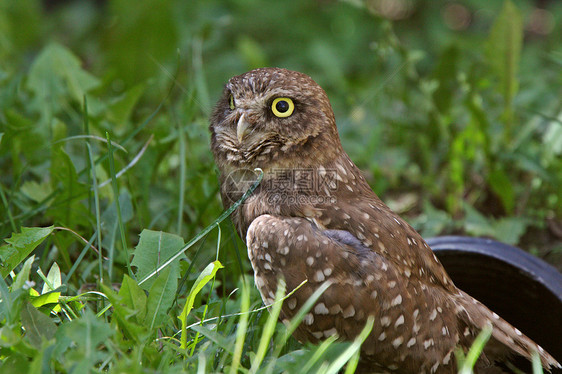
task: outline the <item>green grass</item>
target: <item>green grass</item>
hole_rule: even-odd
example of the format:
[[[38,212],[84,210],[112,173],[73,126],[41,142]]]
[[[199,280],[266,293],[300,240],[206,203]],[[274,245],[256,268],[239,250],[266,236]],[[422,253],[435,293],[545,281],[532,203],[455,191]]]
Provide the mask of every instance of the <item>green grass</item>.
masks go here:
[[[317,346],[298,343],[290,336],[321,289],[286,328],[276,321],[282,291],[267,312],[255,288],[244,243],[238,238],[219,200],[216,170],[209,150],[208,116],[226,81],[232,76],[260,66],[282,66],[309,74],[326,89],[335,110],[343,145],[378,194],[426,236],[455,233],[489,237],[520,246],[562,268],[562,243],[555,229],[562,215],[562,91],[562,5],[551,1],[546,13],[536,13],[533,1],[493,2],[478,0],[466,2],[471,21],[464,26],[448,1],[415,1],[399,18],[358,2],[267,2],[263,0],[142,1],[113,0],[101,8],[88,1],[75,1],[44,12],[39,1],[0,1],[0,372],[266,372],[353,372],[361,339],[343,344],[330,339]],[[537,30],[532,21],[537,14],[546,17],[539,25],[553,27]]]

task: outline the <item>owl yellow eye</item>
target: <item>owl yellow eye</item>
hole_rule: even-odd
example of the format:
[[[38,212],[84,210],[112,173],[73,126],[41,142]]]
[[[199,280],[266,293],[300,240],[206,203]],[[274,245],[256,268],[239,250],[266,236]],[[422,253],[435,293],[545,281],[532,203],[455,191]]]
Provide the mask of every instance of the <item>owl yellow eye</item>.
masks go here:
[[[229,100],[229,108],[232,110],[236,109],[235,108],[234,98],[233,95],[230,95]]]
[[[295,107],[292,99],[288,98],[280,97],[282,98],[276,98],[272,103],[271,109],[274,115],[281,118],[288,117],[293,113]]]

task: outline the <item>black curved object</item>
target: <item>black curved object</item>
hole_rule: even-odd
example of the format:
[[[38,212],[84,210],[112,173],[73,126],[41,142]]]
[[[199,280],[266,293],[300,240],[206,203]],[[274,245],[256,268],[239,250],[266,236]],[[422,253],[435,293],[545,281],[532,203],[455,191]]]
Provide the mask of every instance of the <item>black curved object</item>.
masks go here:
[[[453,236],[429,238],[427,241],[457,286],[479,300],[520,330],[552,354],[558,361],[562,363],[562,274],[553,267],[540,259],[516,247],[488,239]],[[553,370],[557,373],[562,371]]]

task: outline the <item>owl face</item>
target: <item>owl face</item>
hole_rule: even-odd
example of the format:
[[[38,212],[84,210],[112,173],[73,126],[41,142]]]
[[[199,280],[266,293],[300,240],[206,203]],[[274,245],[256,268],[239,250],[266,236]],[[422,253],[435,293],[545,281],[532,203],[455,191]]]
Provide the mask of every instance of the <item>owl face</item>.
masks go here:
[[[337,136],[333,113],[326,94],[311,78],[304,74],[277,68],[261,68],[232,78],[226,85],[221,98],[215,108],[211,118],[212,148],[219,163],[224,162],[233,166],[246,166],[266,168],[273,162],[293,157],[295,152],[312,146],[326,136]]]

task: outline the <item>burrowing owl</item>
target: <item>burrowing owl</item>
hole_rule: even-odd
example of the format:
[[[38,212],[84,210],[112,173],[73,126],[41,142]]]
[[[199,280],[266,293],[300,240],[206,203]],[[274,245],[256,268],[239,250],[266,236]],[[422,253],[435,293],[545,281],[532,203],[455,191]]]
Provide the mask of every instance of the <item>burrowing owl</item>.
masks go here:
[[[478,333],[487,325],[493,328],[492,337],[478,363],[477,370],[484,372],[513,354],[530,358],[533,352],[538,352],[544,366],[559,365],[548,353],[481,303],[457,288],[422,237],[378,198],[341,146],[330,101],[321,87],[305,74],[278,68],[262,68],[231,78],[211,117],[212,150],[221,174],[221,194],[225,206],[229,206],[241,195],[240,182],[246,180],[254,168],[262,168],[264,179],[252,196],[232,214],[232,218],[240,236],[246,239],[249,255],[255,274],[255,282],[265,302],[272,302],[279,278],[283,278],[289,291],[308,281],[282,305],[281,319],[290,319],[323,282],[330,281],[331,285],[308,314],[295,334],[299,340],[316,342],[333,335],[350,341],[362,330],[369,316],[374,316],[374,328],[362,347],[361,364],[362,370],[383,370],[404,373],[452,373],[456,371],[454,349],[459,347],[466,351]]]

